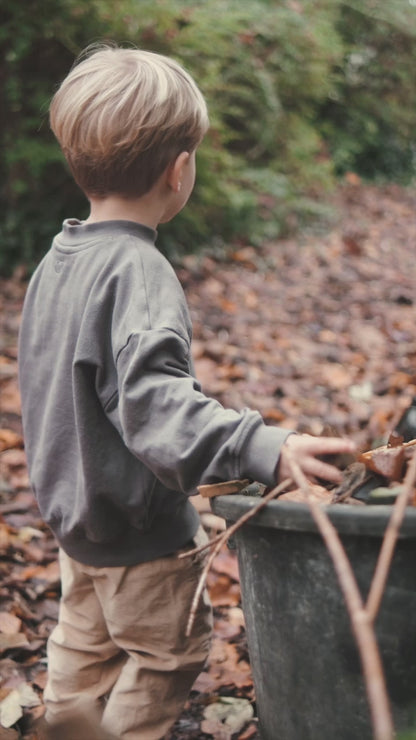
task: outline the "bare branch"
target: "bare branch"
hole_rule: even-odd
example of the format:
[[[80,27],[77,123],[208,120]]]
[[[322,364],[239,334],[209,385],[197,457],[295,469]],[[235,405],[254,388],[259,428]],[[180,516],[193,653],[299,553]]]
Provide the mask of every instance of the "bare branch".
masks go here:
[[[374,622],[380,606],[392,560],[400,528],[404,518],[408,504],[412,495],[416,479],[416,453],[414,453],[403,482],[403,490],[397,498],[386,530],[366,604],[366,611],[371,621]]]

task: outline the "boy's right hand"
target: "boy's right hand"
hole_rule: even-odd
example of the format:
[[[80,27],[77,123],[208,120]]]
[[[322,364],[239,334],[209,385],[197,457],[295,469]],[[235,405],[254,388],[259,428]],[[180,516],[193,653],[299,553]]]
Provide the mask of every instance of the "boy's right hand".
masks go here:
[[[333,437],[316,437],[306,434],[299,435],[291,434],[286,440],[282,448],[279,463],[277,469],[277,481],[281,482],[287,478],[293,478],[291,470],[289,456],[293,457],[306,477],[311,480],[318,478],[335,483],[340,483],[342,479],[341,471],[337,467],[317,458],[318,456],[344,454],[353,454],[357,451],[355,444],[351,441],[346,439]]]

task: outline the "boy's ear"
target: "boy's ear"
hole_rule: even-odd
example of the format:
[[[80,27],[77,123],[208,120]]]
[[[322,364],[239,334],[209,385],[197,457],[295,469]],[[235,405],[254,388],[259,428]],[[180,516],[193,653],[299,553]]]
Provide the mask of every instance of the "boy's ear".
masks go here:
[[[190,156],[189,152],[184,151],[179,154],[174,162],[168,167],[167,172],[167,183],[170,188],[175,192],[180,192],[182,182],[183,174],[183,170],[188,161]]]

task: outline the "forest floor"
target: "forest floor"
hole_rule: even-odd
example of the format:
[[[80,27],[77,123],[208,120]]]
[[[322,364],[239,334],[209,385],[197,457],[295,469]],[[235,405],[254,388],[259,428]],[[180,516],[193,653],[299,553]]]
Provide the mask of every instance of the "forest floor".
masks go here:
[[[416,304],[415,300],[416,190],[397,187],[365,186],[352,177],[334,195],[334,218],[324,226],[257,248],[243,244],[216,255],[187,256],[176,268],[188,299],[194,325],[194,355],[197,374],[205,393],[238,410],[247,406],[258,409],[267,423],[319,434],[329,431],[353,438],[361,451],[383,442],[416,393]],[[19,738],[37,740],[30,721],[43,715],[42,694],[46,678],[45,642],[57,619],[60,586],[56,543],[41,520],[30,490],[21,435],[20,405],[17,382],[17,333],[26,284],[23,267],[11,278],[0,282],[0,740]],[[215,611],[214,641],[208,665],[197,681],[185,709],[172,730],[170,740],[247,740],[258,737],[254,694],[246,642],[236,556],[225,547],[215,560],[207,582]],[[194,500],[210,535],[223,523],[212,515],[204,499]]]

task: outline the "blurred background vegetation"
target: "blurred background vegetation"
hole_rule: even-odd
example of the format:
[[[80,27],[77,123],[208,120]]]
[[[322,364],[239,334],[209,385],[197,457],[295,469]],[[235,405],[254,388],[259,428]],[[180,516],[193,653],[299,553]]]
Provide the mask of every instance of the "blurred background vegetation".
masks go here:
[[[340,177],[351,171],[366,179],[414,183],[416,168],[416,131],[414,120],[416,97],[416,0],[156,0],[3,0],[0,12],[0,84],[2,100],[0,126],[0,272],[6,273],[23,262],[30,270],[42,256],[65,216],[86,217],[88,204],[70,178],[48,124],[48,103],[57,85],[67,73],[77,55],[87,44],[106,39],[175,56],[193,74],[209,103],[211,128],[198,153],[198,179],[190,206],[170,224],[160,228],[159,245],[173,256],[236,241],[258,244],[265,239],[278,237],[325,213],[327,197]]]

